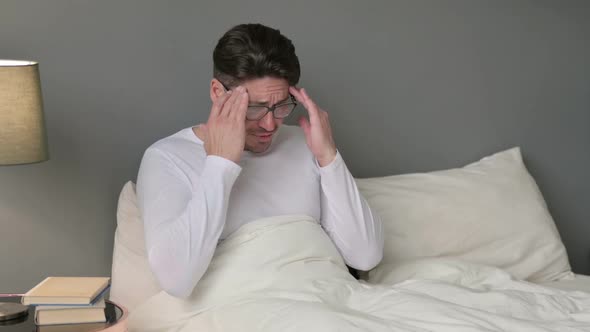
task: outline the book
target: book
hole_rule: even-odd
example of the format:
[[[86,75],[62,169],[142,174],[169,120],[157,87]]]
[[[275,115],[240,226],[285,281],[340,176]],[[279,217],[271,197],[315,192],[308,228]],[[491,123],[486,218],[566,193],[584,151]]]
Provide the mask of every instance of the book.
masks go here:
[[[77,305],[75,306],[39,305],[35,307],[35,324],[40,325],[73,324],[74,323],[102,323],[106,322],[106,317],[105,313],[106,303],[102,298],[92,305],[84,306]]]
[[[92,332],[101,331],[107,327],[107,323],[87,323],[83,324],[78,324],[56,325],[49,325],[37,326],[35,332]]]
[[[100,298],[92,304],[86,305],[55,305],[51,304],[43,305],[35,305],[35,310],[37,311],[68,310],[74,310],[78,309],[85,310],[91,309],[102,308],[102,309],[106,308],[106,303],[104,298]]]
[[[41,304],[60,305],[89,305],[101,298],[104,293],[110,287],[110,278],[106,277],[48,277],[24,294],[21,301],[23,305],[37,305]]]

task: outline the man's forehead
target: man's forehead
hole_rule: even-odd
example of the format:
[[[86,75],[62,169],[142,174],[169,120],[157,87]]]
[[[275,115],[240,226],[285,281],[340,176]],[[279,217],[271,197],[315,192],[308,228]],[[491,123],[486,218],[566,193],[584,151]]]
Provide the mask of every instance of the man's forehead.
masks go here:
[[[287,98],[289,94],[288,91],[289,86],[285,79],[267,78],[263,78],[250,81],[244,84],[248,91],[250,102],[261,103],[265,103],[281,101]]]

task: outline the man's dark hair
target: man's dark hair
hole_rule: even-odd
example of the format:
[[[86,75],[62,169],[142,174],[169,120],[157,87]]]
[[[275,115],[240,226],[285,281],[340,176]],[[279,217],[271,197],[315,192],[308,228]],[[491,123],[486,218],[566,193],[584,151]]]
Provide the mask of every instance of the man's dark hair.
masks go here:
[[[230,29],[221,37],[213,52],[213,61],[214,65],[213,76],[229,88],[233,88],[245,80],[266,77],[267,76],[286,79],[291,87],[298,83],[300,76],[300,67],[298,58],[295,53],[295,48],[290,39],[282,35],[279,30],[259,24],[241,24]]]

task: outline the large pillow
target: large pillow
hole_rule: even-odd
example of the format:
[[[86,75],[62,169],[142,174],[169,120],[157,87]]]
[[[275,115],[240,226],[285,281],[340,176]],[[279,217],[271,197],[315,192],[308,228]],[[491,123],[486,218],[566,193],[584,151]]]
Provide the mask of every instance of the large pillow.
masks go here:
[[[117,227],[115,231],[110,299],[121,304],[131,311],[138,305],[153,295],[159,292],[160,288],[150,269],[145,248],[143,224],[137,202],[135,186],[130,180],[124,186],[119,197],[117,213]]]
[[[390,270],[398,265],[413,259],[436,257],[446,257],[459,258],[469,262],[494,266],[504,269],[517,278],[536,282],[557,280],[571,275],[567,254],[545,202],[534,180],[525,168],[519,147],[492,155],[462,168],[426,173],[401,175],[375,178],[357,179],[358,188],[370,205],[381,217],[384,225],[385,245],[383,261],[368,274],[369,282],[382,282]]]

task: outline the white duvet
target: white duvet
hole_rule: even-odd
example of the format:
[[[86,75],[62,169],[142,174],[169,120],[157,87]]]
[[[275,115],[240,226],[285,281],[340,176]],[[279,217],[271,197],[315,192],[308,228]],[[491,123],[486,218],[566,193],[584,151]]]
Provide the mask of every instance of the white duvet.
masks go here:
[[[135,309],[129,319],[129,331],[376,331],[590,331],[590,294],[582,292],[564,292],[513,280],[507,273],[494,268],[464,263],[447,259],[433,259],[409,262],[380,277],[380,284],[375,285],[357,281],[349,274],[345,265],[331,241],[317,222],[307,216],[280,216],[256,221],[245,225],[220,244],[208,270],[189,299],[177,299],[161,291]]]

